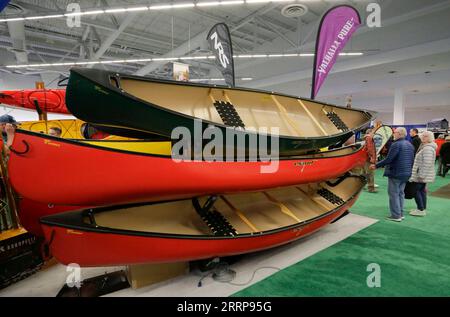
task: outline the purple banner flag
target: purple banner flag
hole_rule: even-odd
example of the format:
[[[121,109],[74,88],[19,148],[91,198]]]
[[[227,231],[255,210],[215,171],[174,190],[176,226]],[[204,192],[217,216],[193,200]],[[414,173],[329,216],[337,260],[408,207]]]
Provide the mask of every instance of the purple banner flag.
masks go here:
[[[361,19],[359,13],[355,8],[347,5],[341,5],[333,8],[326,12],[322,18],[319,28],[316,43],[316,48],[313,73],[313,79],[311,91],[311,99],[314,99],[334,64],[337,58],[353,34],[361,24]]]

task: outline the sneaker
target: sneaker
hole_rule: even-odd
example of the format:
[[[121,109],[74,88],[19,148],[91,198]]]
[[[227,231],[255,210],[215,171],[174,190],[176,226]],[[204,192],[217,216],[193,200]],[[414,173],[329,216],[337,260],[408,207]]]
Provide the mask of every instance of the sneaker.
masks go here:
[[[395,218],[391,216],[387,216],[389,217],[386,217],[386,220],[398,222],[401,222],[402,220],[402,218]]]
[[[376,184],[375,185],[374,183],[374,187],[377,188],[380,186]]]
[[[401,220],[404,220],[405,218],[405,216],[401,216]]]
[[[412,216],[416,216],[421,217],[426,216],[426,211],[424,210],[422,211],[418,210],[414,210],[409,213]]]

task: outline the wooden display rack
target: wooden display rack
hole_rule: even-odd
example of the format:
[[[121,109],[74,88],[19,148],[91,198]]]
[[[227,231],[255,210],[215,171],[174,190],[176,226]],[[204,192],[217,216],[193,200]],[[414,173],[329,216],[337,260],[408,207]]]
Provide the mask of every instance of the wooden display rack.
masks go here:
[[[127,266],[127,277],[130,284],[133,289],[142,288],[140,287],[148,286],[153,284],[171,279],[188,273],[189,271],[189,262],[178,262],[174,263],[147,264],[135,265],[131,265]]]

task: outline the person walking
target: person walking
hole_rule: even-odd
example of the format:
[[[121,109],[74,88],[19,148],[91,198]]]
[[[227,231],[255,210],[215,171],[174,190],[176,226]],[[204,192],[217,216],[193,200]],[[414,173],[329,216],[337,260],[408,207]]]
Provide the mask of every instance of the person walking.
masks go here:
[[[386,218],[392,221],[401,222],[404,218],[403,214],[404,198],[404,190],[407,182],[411,176],[414,159],[414,148],[412,144],[405,139],[407,133],[405,127],[399,127],[394,132],[394,140],[385,159],[377,163],[372,169],[383,167],[385,167],[384,176],[388,178],[388,188],[390,215]]]
[[[411,143],[412,143],[414,147],[415,153],[416,154],[420,146],[421,142],[421,140],[418,134],[418,129],[414,128],[413,127],[410,131]]]
[[[426,188],[427,183],[432,183],[435,179],[435,164],[437,144],[434,141],[434,134],[429,131],[424,131],[421,136],[421,144],[415,157],[412,173],[410,180],[410,182],[415,182],[417,185],[417,189],[415,198],[417,209],[411,210],[409,214],[413,216],[426,216],[427,199]]]
[[[368,157],[365,166],[365,171],[367,178],[368,193],[377,193],[376,188],[375,190],[374,174],[374,170],[373,168],[376,163],[377,156],[374,142],[373,137],[373,131],[372,129],[368,129],[364,137],[365,145],[365,149],[368,155]]]

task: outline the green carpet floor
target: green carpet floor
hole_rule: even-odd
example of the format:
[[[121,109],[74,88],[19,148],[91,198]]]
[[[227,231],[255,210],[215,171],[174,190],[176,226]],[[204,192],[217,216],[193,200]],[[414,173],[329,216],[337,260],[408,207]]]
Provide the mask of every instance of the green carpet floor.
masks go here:
[[[428,215],[422,218],[406,215],[406,219],[400,223],[390,222],[384,219],[388,214],[387,179],[382,177],[382,170],[376,172],[376,182],[379,186],[377,195],[364,191],[360,198],[350,212],[378,219],[380,221],[348,238],[239,292],[232,296],[450,296],[450,200],[429,196]],[[366,267],[371,263],[377,263],[381,269],[381,288],[368,288],[366,281],[369,274]],[[438,177],[435,183],[428,187],[431,192],[450,183],[450,176],[445,179]],[[416,208],[414,200],[407,200],[405,210]]]

